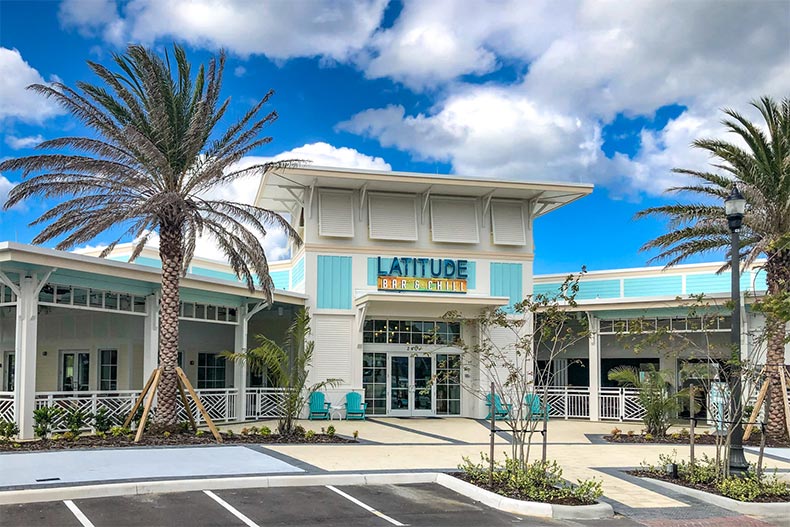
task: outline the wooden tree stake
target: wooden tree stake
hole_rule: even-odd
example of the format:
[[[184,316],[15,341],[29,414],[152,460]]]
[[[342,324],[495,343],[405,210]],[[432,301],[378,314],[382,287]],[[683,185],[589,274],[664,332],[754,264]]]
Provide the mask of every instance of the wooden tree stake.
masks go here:
[[[186,396],[184,390],[183,384],[180,378],[181,377],[177,377],[177,383],[179,394],[183,404],[193,431],[197,431],[197,426],[190,407]]]
[[[770,378],[766,378],[758,394],[757,400],[751,414],[744,433],[743,440],[745,441],[749,439],[754,425],[767,392],[770,385]]]
[[[781,387],[781,395],[784,407],[785,418],[788,435],[790,436],[790,402],[788,401],[787,388],[787,383],[786,379],[787,375],[786,368],[781,367],[780,377]]]
[[[138,425],[138,429],[135,438],[135,443],[139,442],[142,437],[150,410],[152,405],[161,376],[162,370],[158,367],[155,371],[154,379],[144,407],[143,414],[140,422]]]
[[[129,414],[124,423],[124,428],[128,428],[131,424],[131,422],[136,412],[140,406],[143,402],[153,382],[158,369],[153,370],[140,395],[133,406]]]
[[[176,367],[176,373],[188,391],[195,402],[197,407],[218,443],[222,443],[223,441],[220,434],[201,402],[197,394],[194,390],[186,375],[180,367]]]

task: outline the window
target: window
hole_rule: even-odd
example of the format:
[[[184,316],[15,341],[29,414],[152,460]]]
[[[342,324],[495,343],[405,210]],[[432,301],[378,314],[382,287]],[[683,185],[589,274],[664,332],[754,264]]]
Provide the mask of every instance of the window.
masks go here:
[[[60,382],[61,390],[66,391],[89,391],[90,354],[86,351],[79,352],[66,351],[61,353],[61,378]]]
[[[215,353],[198,353],[198,389],[225,388],[225,371],[226,363],[224,359]]]
[[[114,349],[105,349],[100,351],[100,369],[99,373],[100,385],[100,390],[110,391],[113,390],[117,390],[118,358],[118,351]]]
[[[457,354],[436,354],[436,408],[437,414],[450,415],[460,415],[461,395],[461,357]]]
[[[461,333],[461,327],[460,322],[428,321],[400,320],[389,320],[367,319],[363,327],[363,342],[376,344],[380,343],[416,345],[455,345],[460,341]]]
[[[5,369],[4,378],[5,376],[4,390],[9,391],[14,391],[15,387],[15,353],[12,351],[6,351],[5,354],[5,359],[3,365]]]
[[[365,402],[368,403],[368,411],[372,414],[386,414],[386,402],[387,390],[386,386],[387,372],[387,355],[384,353],[363,353],[363,386],[365,394]]]

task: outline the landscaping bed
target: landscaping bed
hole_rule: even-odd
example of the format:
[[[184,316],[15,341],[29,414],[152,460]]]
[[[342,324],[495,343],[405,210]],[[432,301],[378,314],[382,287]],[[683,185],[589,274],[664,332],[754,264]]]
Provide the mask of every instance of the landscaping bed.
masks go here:
[[[113,448],[155,446],[178,446],[218,444],[210,432],[199,431],[198,433],[189,432],[157,435],[145,433],[139,442],[135,443],[133,434],[119,433],[109,433],[101,435],[83,435],[73,438],[68,433],[52,438],[29,441],[0,441],[0,452],[19,452],[74,449]],[[298,432],[290,435],[251,433],[246,434],[222,432],[223,444],[229,445],[242,444],[319,444],[358,443],[356,439],[325,433],[304,433]]]
[[[649,434],[635,434],[631,435],[621,433],[604,435],[603,439],[609,442],[618,443],[633,444],[648,443],[653,444],[657,443],[662,444],[683,444],[688,445],[690,437],[688,432],[684,433],[674,433],[655,437]],[[717,435],[709,434],[695,434],[695,444],[700,445],[716,445]],[[766,440],[766,447],[790,447],[790,440],[785,440],[780,441]],[[759,434],[753,434],[748,440],[743,442],[744,445],[760,447],[760,439]]]
[[[499,495],[518,500],[527,501],[537,501],[532,493],[524,492],[523,490],[503,482],[494,481],[493,486],[489,486],[487,482],[469,476],[463,472],[449,473],[452,476],[481,488]],[[574,506],[589,505],[596,502],[584,501],[572,496],[553,496],[552,491],[557,490],[553,488],[543,487],[540,491],[549,497],[545,501],[541,500],[541,502],[558,505],[565,505]]]
[[[678,485],[702,491],[721,496],[733,498],[732,497],[721,493],[717,484],[710,482],[692,482],[678,478],[674,478],[667,474],[656,471],[640,470],[629,471],[628,473],[635,476],[657,479]],[[763,503],[769,503],[786,502],[790,501],[790,488],[785,494],[767,495],[759,495],[750,500],[750,502]]]

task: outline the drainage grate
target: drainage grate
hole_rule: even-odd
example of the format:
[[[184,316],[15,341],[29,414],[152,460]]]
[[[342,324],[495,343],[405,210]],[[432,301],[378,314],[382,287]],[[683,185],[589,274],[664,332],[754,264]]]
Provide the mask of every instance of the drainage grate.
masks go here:
[[[37,482],[45,482],[58,481],[62,478],[56,477],[52,477],[54,478],[44,478],[34,480]]]

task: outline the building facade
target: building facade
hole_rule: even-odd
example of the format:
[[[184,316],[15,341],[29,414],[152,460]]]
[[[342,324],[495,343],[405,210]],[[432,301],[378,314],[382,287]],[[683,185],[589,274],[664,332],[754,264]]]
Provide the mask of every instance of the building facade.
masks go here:
[[[256,334],[282,341],[296,309],[309,308],[315,349],[310,382],[338,378],[338,386],[327,391],[328,400],[339,406],[349,390],[364,393],[369,415],[483,417],[487,411],[478,393],[488,373],[459,349],[458,342],[473,343],[482,338],[474,324],[446,320],[445,313],[456,312],[462,322],[473,320],[485,309],[500,308],[511,314],[513,304],[533,293],[552,293],[565,275],[533,277],[533,220],[592,192],[590,185],[481,180],[431,175],[320,168],[296,168],[269,173],[256,189],[255,204],[287,215],[305,243],[291,247],[290,259],[269,265],[276,289],[271,306],[240,283],[225,263],[196,258],[182,282],[179,361],[214,420],[225,422],[274,417],[282,390],[263,375],[252,375],[242,363],[227,364],[218,354],[224,351],[242,352],[256,345]],[[126,263],[133,247],[118,245],[107,259],[96,258],[97,252],[73,254],[8,242],[0,244],[0,419],[17,420],[24,438],[33,436],[33,409],[47,405],[76,406],[92,412],[104,407],[114,416],[125,416],[157,363],[159,265],[156,248],[146,248],[134,263]],[[728,298],[728,273],[716,274],[719,263],[670,269],[648,268],[587,273],[582,280],[575,309],[590,322],[591,337],[549,361],[538,350],[536,367],[555,371],[549,390],[553,417],[600,419],[639,419],[641,415],[633,391],[610,385],[606,374],[614,365],[657,366],[679,372],[686,356],[671,357],[659,350],[642,350],[637,357],[615,335],[629,320],[648,319],[696,339],[693,317],[688,316],[687,296],[703,292],[717,302]],[[730,330],[724,311],[715,328],[707,332],[714,360],[725,353]],[[757,269],[742,274],[742,289],[759,296],[766,286]],[[744,333],[760,328],[761,318],[745,304]],[[760,354],[745,341],[744,354]]]

